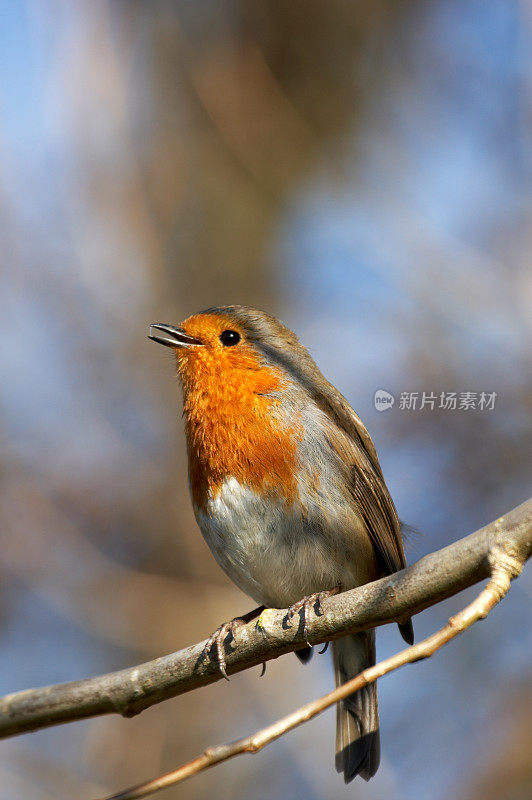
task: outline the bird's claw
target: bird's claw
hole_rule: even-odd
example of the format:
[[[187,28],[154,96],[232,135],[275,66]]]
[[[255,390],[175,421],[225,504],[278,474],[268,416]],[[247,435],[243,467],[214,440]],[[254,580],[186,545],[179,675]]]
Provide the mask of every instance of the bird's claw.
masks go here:
[[[341,590],[338,586],[329,590],[313,593],[301,599],[290,607],[286,616],[286,621],[290,626],[293,617],[303,611],[303,630],[304,638],[308,646],[313,647],[308,641],[308,629],[310,618],[310,613],[312,609],[317,607],[316,612],[318,614],[321,607],[321,601],[326,598],[335,595]]]
[[[264,622],[266,614],[269,609],[265,607],[260,614],[255,625],[255,629],[259,631],[263,637],[263,638],[267,638],[267,633],[266,628]],[[261,672],[259,677],[263,677],[266,671],[266,662],[263,662],[262,665]]]
[[[223,624],[211,634],[204,647],[204,654],[206,658],[210,657],[211,650],[215,647],[217,663],[221,673],[225,679],[229,681],[226,669],[226,663],[224,649],[224,643],[229,634],[234,640],[234,634],[237,628],[248,623],[259,615],[259,624],[265,610],[263,605],[239,617],[235,617],[229,622]],[[259,626],[262,632],[265,633],[261,625]]]
[[[224,650],[224,644],[225,640],[229,634],[234,638],[234,633],[237,627],[245,623],[242,618],[237,617],[230,621],[223,624],[213,632],[207,641],[204,650],[205,656],[209,658],[212,648],[216,647],[216,658],[219,669],[224,678],[229,681],[226,669],[227,668]]]

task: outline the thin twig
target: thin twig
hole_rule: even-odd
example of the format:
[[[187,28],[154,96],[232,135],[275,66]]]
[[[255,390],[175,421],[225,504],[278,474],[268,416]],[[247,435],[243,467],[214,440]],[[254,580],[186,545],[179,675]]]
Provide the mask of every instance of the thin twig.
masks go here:
[[[344,593],[325,599],[321,605],[323,613],[309,620],[307,639],[312,644],[320,644],[342,636],[404,619],[490,576],[489,553],[496,544],[523,563],[532,554],[532,499],[478,531],[426,557],[401,572]],[[129,717],[156,703],[219,680],[222,676],[214,659],[205,658],[205,641],[180,651],[131,668],[85,680],[18,692],[0,699],[0,738],[102,714],[117,713]],[[305,646],[306,642],[302,626],[287,628],[284,624],[286,610],[269,609],[263,620],[266,636],[252,622],[237,629],[232,643],[226,642],[227,673],[231,675]]]
[[[307,704],[292,713],[250,736],[226,744],[210,747],[202,754],[173,771],[155,779],[109,797],[104,800],[139,800],[240,754],[257,752],[284,734],[316,716],[355,691],[404,665],[430,657],[445,644],[466,630],[477,621],[486,617],[495,605],[499,603],[509,591],[511,580],[519,575],[524,562],[495,546],[489,554],[491,577],[487,585],[472,603],[449,619],[447,625],[417,644],[411,646],[367,669],[349,681],[318,699]]]

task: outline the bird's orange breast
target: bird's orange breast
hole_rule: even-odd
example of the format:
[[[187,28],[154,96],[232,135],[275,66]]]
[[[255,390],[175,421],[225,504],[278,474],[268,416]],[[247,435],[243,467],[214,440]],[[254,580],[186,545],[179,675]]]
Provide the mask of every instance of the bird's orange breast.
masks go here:
[[[297,484],[297,444],[303,430],[296,421],[289,424],[282,418],[280,394],[286,385],[279,371],[258,364],[251,370],[249,360],[241,370],[221,362],[207,363],[213,356],[202,350],[200,357],[203,361],[192,364],[189,360],[178,364],[184,390],[184,409],[188,452],[190,485],[193,502],[197,509],[204,509],[209,498],[215,498],[225,479],[232,477],[242,484],[260,493],[272,493],[290,502],[294,500]]]

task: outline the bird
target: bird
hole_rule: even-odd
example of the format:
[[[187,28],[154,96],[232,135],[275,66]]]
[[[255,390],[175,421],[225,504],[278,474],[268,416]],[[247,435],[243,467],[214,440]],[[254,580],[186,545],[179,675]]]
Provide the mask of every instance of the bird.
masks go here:
[[[375,447],[364,424],[341,393],[324,376],[296,335],[276,318],[259,309],[240,305],[210,307],[185,319],[179,326],[156,322],[150,326],[149,338],[175,350],[178,377],[182,388],[190,492],[196,521],[216,561],[234,583],[263,608],[289,609],[289,620],[300,611],[306,629],[309,612],[327,595],[357,587],[406,567],[400,521],[383,476]],[[379,717],[376,683],[370,683],[337,704],[335,765],[347,784],[358,774],[367,781],[375,775],[380,761]],[[340,685],[375,663],[375,632],[370,630],[334,640],[332,648],[336,685]],[[216,630],[207,645],[216,644],[221,668],[225,675],[222,641],[238,621],[238,617]],[[413,624],[409,618],[398,625],[405,642],[413,644]],[[295,652],[304,663],[312,653],[310,646]],[[345,350],[347,342],[339,340],[335,344]]]

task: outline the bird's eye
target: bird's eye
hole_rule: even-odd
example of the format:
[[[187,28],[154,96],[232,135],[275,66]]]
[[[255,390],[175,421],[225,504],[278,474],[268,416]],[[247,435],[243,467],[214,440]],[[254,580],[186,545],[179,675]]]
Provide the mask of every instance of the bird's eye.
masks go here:
[[[232,346],[238,344],[241,338],[240,334],[236,331],[232,330],[224,330],[219,337],[221,342],[225,346]]]

